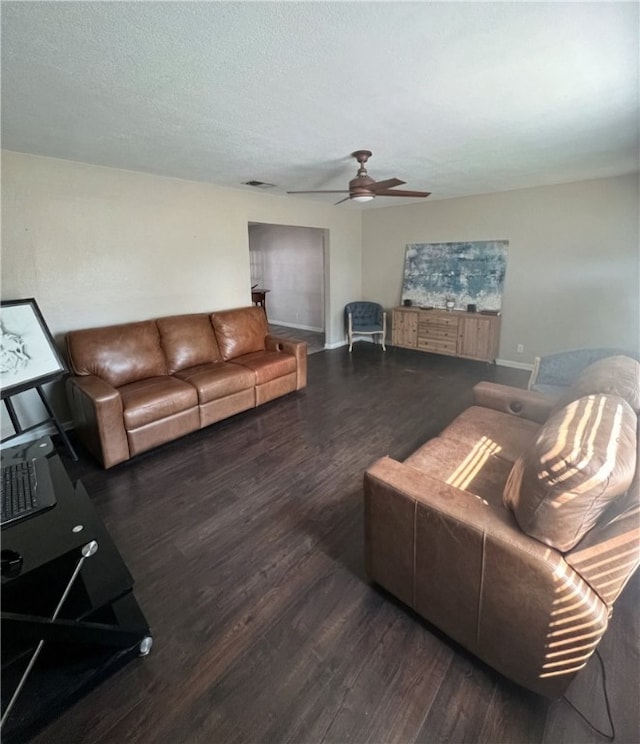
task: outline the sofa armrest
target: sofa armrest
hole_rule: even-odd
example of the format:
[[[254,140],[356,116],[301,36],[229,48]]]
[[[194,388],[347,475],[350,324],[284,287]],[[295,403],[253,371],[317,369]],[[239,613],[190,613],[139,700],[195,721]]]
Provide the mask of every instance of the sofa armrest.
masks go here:
[[[279,351],[293,355],[296,359],[297,379],[296,389],[299,390],[307,386],[307,344],[308,343],[271,335],[267,335],[265,341],[265,346],[267,350],[274,351]]]
[[[89,375],[83,376],[69,377],[66,382],[67,394],[74,420],[76,432],[85,446],[108,468],[130,458],[128,440],[124,424],[122,400],[118,390],[97,376]]]
[[[416,536],[418,512],[431,512],[440,521],[456,525],[455,531],[445,527],[443,532],[451,542],[450,563],[452,568],[457,561],[463,561],[461,554],[469,549],[470,544],[480,536],[487,535],[506,544],[512,556],[527,554],[550,570],[561,558],[560,553],[523,533],[509,512],[492,508],[481,498],[450,485],[419,470],[384,456],[365,471],[364,482],[365,504],[365,554],[367,574],[412,607],[416,606],[416,587],[412,582],[416,568]],[[476,552],[463,569],[464,574],[476,576],[483,556]]]
[[[579,669],[583,667],[608,625],[608,609],[597,594],[579,578],[560,553],[521,532],[511,514],[500,507],[492,506],[472,494],[453,487],[421,471],[385,457],[372,465],[365,473],[365,547],[367,575],[418,612],[423,617],[513,681],[550,698],[560,697]],[[589,641],[577,644],[583,623],[589,627]],[[571,612],[557,620],[558,602],[566,603]]]
[[[475,532],[482,532],[507,541],[515,550],[524,551],[545,561],[549,560],[550,554],[561,557],[559,552],[525,534],[507,511],[503,514],[490,506],[484,499],[450,485],[419,470],[385,456],[377,461],[365,471],[365,500],[371,496],[371,485],[377,482],[380,487],[388,492],[394,492],[400,497],[409,500],[422,507],[432,510],[457,521]]]
[[[484,381],[475,385],[473,389],[475,404],[480,406],[541,423],[545,422],[557,400],[536,391],[521,389],[509,386]]]

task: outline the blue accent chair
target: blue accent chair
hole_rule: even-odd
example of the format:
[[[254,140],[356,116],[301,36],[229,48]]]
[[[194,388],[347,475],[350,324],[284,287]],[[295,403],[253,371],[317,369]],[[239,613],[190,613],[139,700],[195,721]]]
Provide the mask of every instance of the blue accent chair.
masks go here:
[[[543,356],[535,357],[534,366],[528,384],[528,389],[544,393],[554,397],[559,397],[576,379],[581,372],[595,362],[608,357],[621,355],[639,359],[640,355],[634,351],[612,348],[585,348],[562,351]]]
[[[386,313],[381,305],[375,302],[363,301],[356,301],[347,304],[344,311],[346,328],[347,328],[347,338],[349,346],[349,352],[352,352],[353,341],[353,337],[357,335],[363,335],[372,337],[375,342],[375,336],[379,335],[383,352],[386,351],[385,341],[386,331]]]

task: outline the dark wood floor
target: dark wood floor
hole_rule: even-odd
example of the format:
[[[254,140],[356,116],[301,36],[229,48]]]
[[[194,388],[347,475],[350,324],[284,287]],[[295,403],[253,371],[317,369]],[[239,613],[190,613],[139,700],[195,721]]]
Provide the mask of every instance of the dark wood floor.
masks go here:
[[[574,744],[603,741],[562,702],[548,702],[508,682],[368,581],[363,570],[362,474],[366,467],[383,454],[403,459],[471,402],[471,386],[481,378],[525,386],[525,372],[409,351],[358,343],[350,355],[345,347],[309,357],[309,388],[201,431],[105,472],[86,457],[76,464],[66,461],[72,477],[81,477],[135,577],[137,597],[153,629],[155,644],[148,658],[134,660],[67,711],[33,740],[40,744],[167,743],[228,743],[458,742]],[[638,697],[640,686],[638,599],[640,586],[636,577],[619,600],[609,630],[601,643],[618,742],[639,742]],[[598,664],[594,658],[570,688],[569,696],[600,728],[607,728]]]

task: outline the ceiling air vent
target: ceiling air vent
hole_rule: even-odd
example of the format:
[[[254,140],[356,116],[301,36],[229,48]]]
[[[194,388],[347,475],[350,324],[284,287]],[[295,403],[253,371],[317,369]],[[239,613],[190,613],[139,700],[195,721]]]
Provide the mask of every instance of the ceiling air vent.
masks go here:
[[[244,184],[252,187],[264,189],[274,188],[276,186],[273,184],[264,182],[256,180],[249,180],[251,181],[244,182]]]

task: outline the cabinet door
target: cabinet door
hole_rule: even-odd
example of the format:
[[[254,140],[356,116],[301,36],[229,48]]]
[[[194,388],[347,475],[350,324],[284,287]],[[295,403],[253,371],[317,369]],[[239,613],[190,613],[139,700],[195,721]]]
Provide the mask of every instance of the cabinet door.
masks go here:
[[[459,327],[458,356],[487,361],[493,361],[496,351],[496,333],[499,321],[498,317],[490,316],[486,317],[474,315],[467,317],[461,317]]]
[[[410,310],[394,309],[393,314],[392,342],[394,346],[398,346],[408,348],[417,348],[418,313],[414,310]]]

